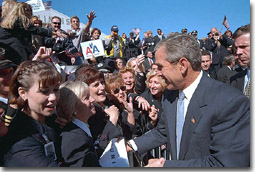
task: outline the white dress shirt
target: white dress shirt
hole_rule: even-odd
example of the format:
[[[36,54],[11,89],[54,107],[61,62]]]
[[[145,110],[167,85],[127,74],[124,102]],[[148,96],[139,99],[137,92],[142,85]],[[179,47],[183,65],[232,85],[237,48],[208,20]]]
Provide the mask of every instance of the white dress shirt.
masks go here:
[[[74,124],[80,128],[85,132],[91,137],[92,137],[88,124],[83,122],[83,121],[80,120],[76,118],[75,117],[72,121]]]
[[[184,101],[184,117],[186,117],[186,113],[187,113],[188,106],[193,95],[193,94],[195,91],[198,85],[199,84],[203,74],[203,71],[200,71],[200,73],[193,83],[183,90],[185,96]],[[135,140],[131,140],[129,141],[135,151],[139,150],[138,149],[134,141]]]

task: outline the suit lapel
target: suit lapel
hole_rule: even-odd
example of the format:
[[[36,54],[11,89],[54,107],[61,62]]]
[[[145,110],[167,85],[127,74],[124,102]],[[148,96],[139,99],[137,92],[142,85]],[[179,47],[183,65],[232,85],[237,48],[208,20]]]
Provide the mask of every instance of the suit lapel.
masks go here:
[[[203,109],[207,106],[208,102],[208,101],[206,98],[206,93],[210,86],[204,81],[208,79],[209,79],[204,73],[203,76],[191,99],[188,107],[187,112],[185,119],[182,135],[181,143],[180,148],[180,153],[179,158],[180,160],[184,159],[188,149],[190,143],[191,137],[192,139],[193,132],[198,125],[202,116],[202,115],[206,112],[202,113]]]

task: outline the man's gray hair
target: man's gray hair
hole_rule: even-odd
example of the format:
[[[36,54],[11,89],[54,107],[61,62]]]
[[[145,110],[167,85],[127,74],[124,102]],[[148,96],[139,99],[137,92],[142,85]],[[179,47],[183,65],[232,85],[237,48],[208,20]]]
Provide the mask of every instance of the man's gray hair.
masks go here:
[[[223,58],[223,63],[222,61],[223,65],[231,65],[232,62],[235,61],[235,56],[232,54],[230,54],[228,55]]]
[[[187,35],[183,34],[174,34],[161,41],[156,45],[155,50],[156,52],[159,48],[163,47],[165,50],[165,59],[171,63],[177,63],[180,58],[185,57],[191,64],[193,71],[197,71],[201,70],[201,57],[200,48],[198,43],[196,39],[192,36]]]

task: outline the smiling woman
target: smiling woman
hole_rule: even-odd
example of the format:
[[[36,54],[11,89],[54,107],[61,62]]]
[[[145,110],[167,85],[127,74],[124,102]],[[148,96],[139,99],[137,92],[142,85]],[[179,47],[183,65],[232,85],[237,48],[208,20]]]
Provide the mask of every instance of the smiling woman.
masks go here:
[[[0,151],[7,151],[5,157],[4,166],[20,167],[39,166],[43,167],[50,166],[58,166],[58,162],[57,158],[58,154],[55,143],[56,139],[54,130],[45,124],[45,118],[53,115],[54,109],[59,99],[59,86],[62,82],[62,78],[61,76],[54,67],[45,62],[35,61],[25,61],[18,67],[11,80],[10,91],[12,99],[10,101],[11,104],[17,104],[18,110],[16,115],[9,127],[9,130],[5,141],[7,148]]]

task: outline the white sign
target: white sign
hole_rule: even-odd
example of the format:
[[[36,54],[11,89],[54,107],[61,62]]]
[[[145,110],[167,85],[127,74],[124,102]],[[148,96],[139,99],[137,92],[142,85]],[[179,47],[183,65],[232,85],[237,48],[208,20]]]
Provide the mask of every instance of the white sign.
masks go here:
[[[45,11],[45,8],[42,2],[42,0],[30,0],[25,3],[27,3],[31,5],[32,7],[33,12],[44,11]]]
[[[121,139],[121,140],[117,142],[117,138],[113,138],[107,146],[105,150],[99,160],[100,165],[103,167],[129,167],[129,163],[127,155],[126,147],[124,141],[124,139]]]
[[[81,44],[83,55],[85,59],[89,59],[93,57],[94,55],[94,57],[103,56],[105,55],[105,53],[103,45],[102,40],[98,39],[100,40],[96,40],[83,42]]]

